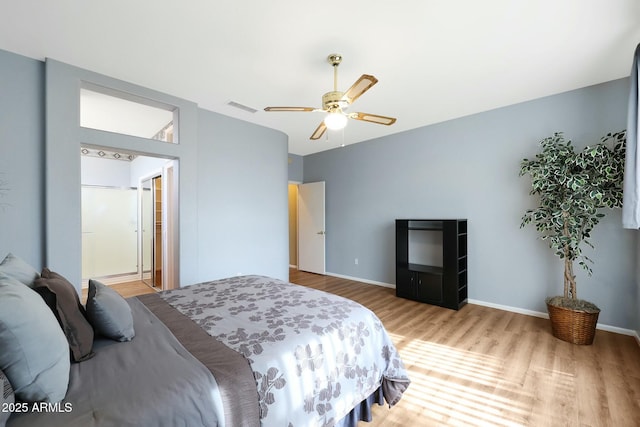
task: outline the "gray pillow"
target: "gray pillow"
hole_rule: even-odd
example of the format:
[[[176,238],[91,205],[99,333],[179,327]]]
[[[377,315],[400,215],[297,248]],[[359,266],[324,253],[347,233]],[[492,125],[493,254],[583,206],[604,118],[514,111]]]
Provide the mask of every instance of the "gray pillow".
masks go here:
[[[34,289],[44,300],[57,318],[68,341],[74,361],[78,362],[86,360],[94,356],[92,350],[94,335],[94,330],[85,316],[85,310],[81,303],[75,287],[61,275],[44,268],[39,279],[34,281]]]
[[[41,276],[38,271],[20,258],[10,253],[9,253],[0,264],[0,273],[3,273],[7,276],[13,278],[22,283],[30,287],[33,287],[33,282]]]
[[[133,324],[133,319],[130,306],[121,295],[112,289],[96,280],[90,279],[86,309],[87,318],[97,333],[103,336],[120,342],[129,341],[133,339],[135,335]]]
[[[16,280],[0,273],[0,349],[0,370],[4,371],[14,390],[17,399],[27,402],[43,401],[55,403],[60,401],[65,397],[69,381],[70,365],[69,345],[53,313],[37,293]]]
[[[11,385],[8,379],[1,369],[0,371],[0,426],[4,427],[8,419],[11,414],[11,405],[15,402],[15,398],[13,390]]]

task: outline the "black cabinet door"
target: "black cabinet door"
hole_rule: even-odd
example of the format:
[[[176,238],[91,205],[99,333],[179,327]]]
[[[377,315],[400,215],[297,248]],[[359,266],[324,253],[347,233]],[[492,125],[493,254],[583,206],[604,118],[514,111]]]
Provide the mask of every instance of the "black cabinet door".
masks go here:
[[[397,268],[396,277],[396,295],[399,297],[414,299],[416,298],[416,282],[414,273],[408,270],[403,268]]]
[[[443,286],[442,275],[418,272],[416,272],[415,275],[417,298],[420,301],[439,304],[443,302]]]

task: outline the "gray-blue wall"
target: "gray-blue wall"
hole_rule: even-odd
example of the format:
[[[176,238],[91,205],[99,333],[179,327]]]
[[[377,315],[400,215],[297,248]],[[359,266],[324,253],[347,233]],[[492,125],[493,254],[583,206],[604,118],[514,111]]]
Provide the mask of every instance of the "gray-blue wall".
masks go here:
[[[286,134],[200,109],[199,113],[198,190],[198,248],[201,277],[220,278],[243,274],[265,274],[288,281],[288,203],[287,180],[287,139]]]
[[[290,182],[295,183],[302,183],[303,179],[303,170],[304,158],[305,157],[289,153],[288,158],[288,178]]]
[[[325,180],[326,184],[327,271],[336,274],[391,284],[395,283],[395,251],[394,218],[467,218],[469,222],[469,297],[474,300],[544,313],[544,297],[562,292],[562,265],[545,243],[539,240],[533,227],[519,228],[522,212],[536,205],[536,199],[529,195],[530,180],[518,177],[520,159],[534,156],[538,149],[538,141],[556,131],[563,131],[578,147],[597,142],[606,132],[625,129],[629,80],[623,79],[558,95],[535,100],[304,157],[304,182]],[[636,250],[636,231],[621,229],[620,211],[611,211],[592,235],[596,251],[585,250],[595,262],[593,278],[577,272],[579,296],[597,303],[602,309],[600,323],[632,329],[637,327]]]
[[[0,195],[0,260],[10,250],[36,267],[41,267],[44,260],[44,155],[44,63],[0,50],[0,180],[9,191]]]
[[[80,275],[80,143],[180,159],[180,273],[181,285],[223,277],[228,271],[262,274],[287,280],[288,276],[287,181],[287,138],[284,134],[199,109],[195,104],[52,60],[43,63],[0,50],[0,171],[11,189],[0,201],[8,204],[0,213],[0,259],[11,250],[37,268],[47,266],[63,274],[79,287]],[[180,144],[168,144],[83,128],[78,125],[79,86],[83,80],[179,106],[181,114]],[[259,224],[259,236],[246,230],[256,231],[253,224]],[[221,233],[225,230],[238,230],[238,233]]]

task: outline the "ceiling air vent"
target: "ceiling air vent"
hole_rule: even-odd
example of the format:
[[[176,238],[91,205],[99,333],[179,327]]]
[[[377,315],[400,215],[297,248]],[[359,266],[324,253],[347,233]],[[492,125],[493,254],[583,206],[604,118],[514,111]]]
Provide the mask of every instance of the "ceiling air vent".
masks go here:
[[[255,114],[258,110],[253,108],[239,103],[234,101],[230,101],[226,103],[228,104],[227,105],[240,109],[253,114],[254,112]]]

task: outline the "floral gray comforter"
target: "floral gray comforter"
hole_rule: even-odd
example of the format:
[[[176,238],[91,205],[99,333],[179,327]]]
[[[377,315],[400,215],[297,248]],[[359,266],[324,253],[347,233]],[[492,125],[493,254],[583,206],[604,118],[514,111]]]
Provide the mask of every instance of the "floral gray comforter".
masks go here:
[[[409,383],[402,361],[380,320],[369,310],[357,303],[338,296],[262,276],[241,276],[209,282],[160,293],[165,301],[200,325],[209,334],[245,356],[251,365],[256,382],[260,405],[260,417],[263,426],[331,426],[346,415],[353,407],[381,386],[387,403],[393,405],[398,402]]]

